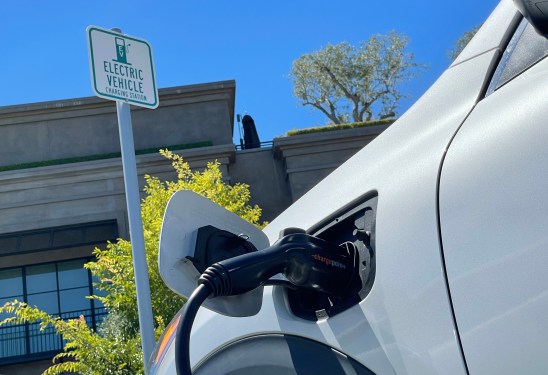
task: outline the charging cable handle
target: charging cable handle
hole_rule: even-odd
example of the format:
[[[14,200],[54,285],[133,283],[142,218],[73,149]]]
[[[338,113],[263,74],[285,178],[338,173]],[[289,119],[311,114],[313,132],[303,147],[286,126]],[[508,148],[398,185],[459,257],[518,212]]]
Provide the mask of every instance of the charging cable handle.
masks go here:
[[[341,295],[351,283],[355,273],[357,258],[357,254],[346,247],[340,247],[319,238],[302,233],[298,233],[285,236],[267,249],[227,259],[212,265],[200,276],[199,283],[207,285],[211,291],[211,297],[236,295],[250,291],[262,285],[275,274],[283,274],[290,283],[300,288],[310,289],[330,295]]]

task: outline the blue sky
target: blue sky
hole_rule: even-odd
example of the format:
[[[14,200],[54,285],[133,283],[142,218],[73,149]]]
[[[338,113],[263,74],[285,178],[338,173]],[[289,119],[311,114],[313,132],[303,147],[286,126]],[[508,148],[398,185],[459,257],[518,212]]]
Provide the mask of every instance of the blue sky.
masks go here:
[[[406,34],[412,39],[408,49],[415,54],[415,61],[429,66],[425,73],[403,88],[411,97],[401,102],[399,115],[422,95],[450,63],[447,53],[462,34],[483,22],[497,4],[497,0],[462,0],[455,2],[424,0],[408,1],[334,0],[280,0],[273,2],[240,0],[224,1],[219,0],[137,1],[124,0],[110,1],[59,0],[39,1],[2,1],[0,16],[0,27],[2,59],[0,63],[0,106],[92,96],[85,28],[92,25],[108,28],[119,27],[127,34],[147,40],[152,45],[158,86],[165,87],[235,79],[236,83],[236,113],[249,113],[255,120],[261,140],[270,140],[288,130],[326,124],[326,118],[317,110],[299,105],[292,92],[292,85],[288,77],[292,61],[329,43],[347,42],[356,44],[376,33],[384,34],[393,29]]]

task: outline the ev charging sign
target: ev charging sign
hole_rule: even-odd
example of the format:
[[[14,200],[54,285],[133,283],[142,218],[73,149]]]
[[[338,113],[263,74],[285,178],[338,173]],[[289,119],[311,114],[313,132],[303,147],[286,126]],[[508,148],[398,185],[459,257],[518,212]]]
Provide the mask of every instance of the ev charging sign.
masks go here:
[[[87,29],[88,51],[89,53],[92,87],[97,96],[107,99],[127,102],[134,105],[153,109],[158,107],[159,102],[151,47],[147,41],[105,29],[90,25]]]

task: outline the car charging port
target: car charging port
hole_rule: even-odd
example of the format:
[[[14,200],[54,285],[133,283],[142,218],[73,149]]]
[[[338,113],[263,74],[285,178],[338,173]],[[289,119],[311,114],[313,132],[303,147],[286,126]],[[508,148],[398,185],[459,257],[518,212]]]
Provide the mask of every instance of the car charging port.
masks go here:
[[[377,195],[371,194],[360,203],[353,205],[309,230],[308,232],[317,237],[346,248],[348,252],[355,253],[357,258],[355,272],[356,274],[351,283],[344,293],[334,296],[328,296],[312,292],[305,289],[287,289],[287,295],[290,308],[295,315],[304,319],[314,321],[336,315],[357,304],[367,296],[372,288],[375,274],[375,225],[377,201]],[[281,236],[291,233],[304,232],[304,230],[296,228],[288,228],[280,233]]]

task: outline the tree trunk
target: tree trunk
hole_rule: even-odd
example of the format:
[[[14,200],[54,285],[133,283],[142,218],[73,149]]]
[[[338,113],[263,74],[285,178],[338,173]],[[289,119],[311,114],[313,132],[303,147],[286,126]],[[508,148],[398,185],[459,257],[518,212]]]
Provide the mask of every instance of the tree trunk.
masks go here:
[[[363,117],[363,115],[360,116],[360,113],[358,109],[358,105],[355,103],[354,102],[353,112],[352,110],[353,121],[356,122],[361,122]]]

